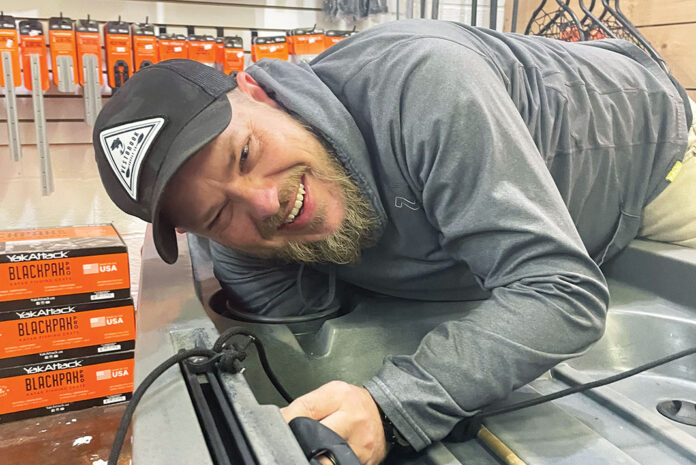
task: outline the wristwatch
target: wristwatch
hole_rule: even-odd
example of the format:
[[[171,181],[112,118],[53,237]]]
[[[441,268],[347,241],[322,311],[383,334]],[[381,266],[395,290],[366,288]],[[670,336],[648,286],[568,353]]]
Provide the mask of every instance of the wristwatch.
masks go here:
[[[383,427],[386,441],[389,449],[396,448],[398,449],[411,451],[413,450],[409,443],[392,423],[390,419],[386,416],[381,407],[377,403],[377,407],[379,412]]]

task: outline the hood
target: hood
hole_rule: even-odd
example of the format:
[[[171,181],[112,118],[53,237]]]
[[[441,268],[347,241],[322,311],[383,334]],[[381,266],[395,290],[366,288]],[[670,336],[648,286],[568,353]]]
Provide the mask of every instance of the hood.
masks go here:
[[[382,235],[386,221],[386,213],[379,197],[374,176],[370,167],[370,156],[363,136],[349,112],[332,92],[314,72],[308,64],[304,63],[297,65],[285,61],[264,59],[253,65],[246,70],[261,86],[271,98],[289,110],[299,115],[309,124],[318,131],[334,149],[337,157],[349,174],[351,178],[362,191],[373,207],[378,217],[378,225],[375,234],[375,243]]]

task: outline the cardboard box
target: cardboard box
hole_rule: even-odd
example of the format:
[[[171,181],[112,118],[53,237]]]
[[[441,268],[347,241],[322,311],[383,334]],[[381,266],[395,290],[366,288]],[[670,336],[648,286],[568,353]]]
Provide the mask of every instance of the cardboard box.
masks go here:
[[[0,312],[0,368],[52,361],[77,357],[85,357],[116,351],[133,350],[135,338],[135,315],[132,299],[67,305],[60,307],[37,308]]]
[[[8,368],[0,369],[0,423],[50,414],[76,410],[98,405],[103,405],[123,402],[131,398],[133,386],[134,352],[130,351],[103,355]]]
[[[31,307],[60,306],[75,303],[114,299],[130,298],[130,282],[127,249],[125,244],[112,225],[98,225],[24,230],[12,230],[0,232],[0,311],[13,310],[24,310]]]

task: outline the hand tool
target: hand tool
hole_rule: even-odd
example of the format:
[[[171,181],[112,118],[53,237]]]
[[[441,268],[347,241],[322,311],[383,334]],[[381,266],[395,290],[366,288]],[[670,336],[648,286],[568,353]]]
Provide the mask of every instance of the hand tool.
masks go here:
[[[78,20],[75,33],[76,39],[78,71],[79,84],[83,87],[83,92],[85,107],[85,122],[92,127],[101,108],[101,87],[103,84],[101,42],[99,32],[98,23],[90,19],[89,14],[87,19]]]
[[[155,64],[159,61],[158,52],[157,39],[155,32],[154,25],[149,23],[147,16],[144,23],[134,23],[132,26],[134,61],[134,71],[138,71],[143,67],[149,66]]]
[[[129,24],[121,21],[120,15],[117,21],[111,21],[106,23],[104,27],[104,42],[106,54],[107,72],[108,81],[109,85],[112,89],[116,90],[128,80],[134,69],[132,53],[132,49]]]
[[[0,72],[0,86],[5,87],[5,93],[9,147],[12,160],[18,162],[21,158],[21,145],[19,137],[19,132],[15,86],[21,86],[21,74],[19,52],[19,42],[14,17],[0,13]]]
[[[74,92],[78,81],[78,69],[76,55],[76,49],[75,36],[72,19],[64,17],[61,12],[60,17],[53,17],[49,18],[49,41],[51,53],[51,61],[53,73],[53,81],[60,92]]]
[[[43,26],[37,19],[19,21],[19,28],[25,87],[32,91],[32,98],[34,114],[34,122],[36,134],[36,143],[39,154],[42,195],[46,196],[51,194],[54,190],[53,178],[50,155],[46,132],[46,126],[43,96],[43,91],[48,90],[49,86],[48,70],[46,52],[46,45],[43,33]]]

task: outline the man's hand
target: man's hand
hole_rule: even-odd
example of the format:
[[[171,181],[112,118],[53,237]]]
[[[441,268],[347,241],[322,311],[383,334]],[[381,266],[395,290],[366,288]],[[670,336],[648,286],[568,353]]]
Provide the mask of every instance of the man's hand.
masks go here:
[[[319,421],[325,426],[331,429],[346,440],[363,465],[377,465],[386,457],[386,442],[379,412],[376,404],[367,390],[363,388],[339,381],[332,381],[298,398],[286,407],[280,410],[286,422],[298,417],[308,417]]]

